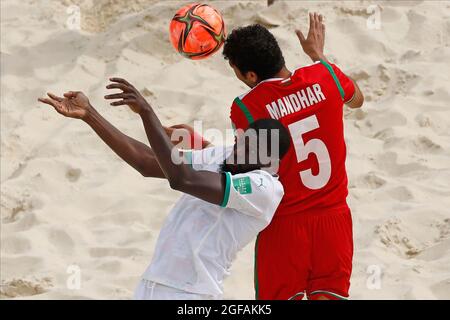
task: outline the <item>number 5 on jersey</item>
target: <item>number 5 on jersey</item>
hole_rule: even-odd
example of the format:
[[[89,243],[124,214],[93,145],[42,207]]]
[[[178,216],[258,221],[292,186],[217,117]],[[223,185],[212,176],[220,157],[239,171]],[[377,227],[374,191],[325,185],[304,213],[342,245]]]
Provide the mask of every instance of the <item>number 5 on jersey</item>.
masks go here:
[[[308,132],[312,131],[319,128],[319,124],[316,116],[313,115],[291,124],[288,127],[294,142],[294,146],[298,163],[308,159],[309,154],[313,153],[316,155],[319,166],[319,171],[317,175],[313,175],[311,169],[307,169],[300,172],[300,178],[302,182],[307,188],[315,190],[322,188],[327,184],[331,176],[331,162],[328,150],[324,142],[319,139],[311,139],[305,143],[303,140],[303,135]]]

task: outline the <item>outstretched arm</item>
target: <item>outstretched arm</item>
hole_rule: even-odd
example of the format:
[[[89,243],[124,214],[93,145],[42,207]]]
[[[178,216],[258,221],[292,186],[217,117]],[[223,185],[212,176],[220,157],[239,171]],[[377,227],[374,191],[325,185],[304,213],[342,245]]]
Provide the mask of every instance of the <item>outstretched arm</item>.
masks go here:
[[[224,174],[220,173],[205,171],[195,171],[190,164],[187,164],[181,159],[182,155],[175,147],[167,135],[164,128],[152,108],[135,87],[123,79],[119,78],[110,79],[113,83],[107,86],[108,89],[121,89],[121,93],[112,94],[105,97],[107,99],[120,99],[111,103],[114,106],[127,105],[134,111],[140,115],[149,141],[160,167],[164,173],[170,184],[171,188],[194,196],[214,204],[221,204],[224,196],[226,181]]]
[[[64,94],[64,98],[48,93],[49,98],[43,98],[37,99],[41,102],[53,106],[57,112],[67,117],[74,118],[82,120],[89,125],[106,144],[120,157],[144,176],[149,177],[166,178],[159,166],[155,156],[150,147],[128,136],[121,132],[98,113],[90,103],[88,99],[83,93],[72,91]]]
[[[310,22],[309,31],[306,38],[300,30],[295,30],[304,52],[311,58],[313,62],[322,60],[327,61],[327,60],[324,54],[325,32],[325,26],[322,14],[314,13],[310,13],[309,16]],[[351,108],[359,108],[363,105],[364,97],[359,87],[355,81],[351,79],[353,83],[355,88],[355,92],[352,99],[346,102],[346,105]]]

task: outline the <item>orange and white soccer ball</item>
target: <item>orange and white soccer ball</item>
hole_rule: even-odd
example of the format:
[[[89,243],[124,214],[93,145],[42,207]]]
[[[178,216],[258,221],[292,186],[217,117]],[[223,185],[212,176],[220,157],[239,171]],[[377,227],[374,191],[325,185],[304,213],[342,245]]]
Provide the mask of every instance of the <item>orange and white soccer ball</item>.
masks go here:
[[[210,5],[194,3],[185,6],[177,11],[170,24],[170,39],[173,46],[181,55],[187,58],[196,60],[206,58],[217,52],[224,42],[226,34],[224,21],[220,13]]]

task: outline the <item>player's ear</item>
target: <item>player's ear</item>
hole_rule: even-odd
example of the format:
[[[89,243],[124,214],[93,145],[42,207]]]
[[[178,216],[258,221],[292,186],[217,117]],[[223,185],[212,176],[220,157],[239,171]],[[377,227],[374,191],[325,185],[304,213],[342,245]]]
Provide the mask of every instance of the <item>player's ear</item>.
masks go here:
[[[247,82],[252,84],[255,85],[259,82],[258,77],[256,73],[252,71],[248,71],[245,75],[246,80]]]

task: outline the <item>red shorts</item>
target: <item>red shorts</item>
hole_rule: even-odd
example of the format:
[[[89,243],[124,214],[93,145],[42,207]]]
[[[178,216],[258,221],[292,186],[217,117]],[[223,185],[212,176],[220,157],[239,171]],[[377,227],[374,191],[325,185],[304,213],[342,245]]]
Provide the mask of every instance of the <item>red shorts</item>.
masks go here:
[[[309,299],[319,299],[323,297],[330,299],[342,299],[348,297],[352,267],[353,246],[351,213],[349,208],[343,208],[330,211],[275,217],[269,226],[260,233],[257,240],[255,250],[255,287],[257,299],[268,300],[302,299],[305,293]]]

